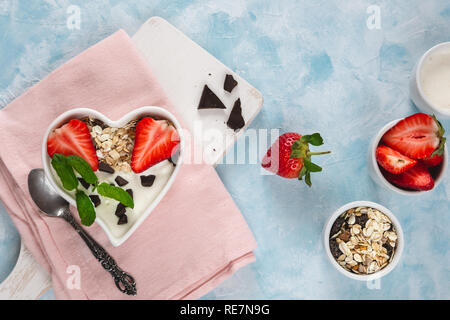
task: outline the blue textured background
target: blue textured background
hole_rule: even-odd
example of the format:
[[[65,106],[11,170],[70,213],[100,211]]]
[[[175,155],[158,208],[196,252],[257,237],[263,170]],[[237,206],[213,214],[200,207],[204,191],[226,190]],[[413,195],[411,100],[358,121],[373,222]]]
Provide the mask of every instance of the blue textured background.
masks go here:
[[[369,178],[366,161],[367,144],[379,128],[389,121],[417,112],[408,97],[408,78],[415,63],[422,53],[437,43],[450,40],[450,5],[448,1],[273,1],[269,0],[237,1],[222,0],[136,1],[8,1],[0,0],[0,105],[4,106],[61,64],[121,27],[131,35],[150,17],[156,15],[165,18],[259,89],[265,98],[264,108],[251,127],[256,128],[275,128],[302,133],[321,132],[326,143],[323,149],[333,149],[333,154],[316,160],[324,167],[324,172],[313,176],[313,188],[309,189],[300,183],[273,176],[262,176],[258,165],[220,165],[217,171],[248,222],[258,242],[257,262],[243,269],[205,297],[209,299],[237,298],[300,299],[322,298],[331,299],[421,299],[450,298],[450,230],[450,182],[447,176],[438,188],[420,197],[406,197],[393,194],[376,186]],[[385,205],[397,215],[405,231],[406,245],[403,257],[397,268],[382,280],[378,289],[372,289],[364,283],[350,280],[335,271],[326,259],[321,241],[322,228],[328,216],[338,207],[347,202],[362,199],[371,200]],[[14,264],[20,241],[3,208],[0,215],[0,282],[8,273]],[[72,3],[81,7],[81,30],[70,30],[66,27],[67,9]],[[373,4],[381,7],[381,30],[369,30],[366,25],[367,7]],[[43,298],[53,298],[51,290]],[[443,125],[450,131],[450,121]]]

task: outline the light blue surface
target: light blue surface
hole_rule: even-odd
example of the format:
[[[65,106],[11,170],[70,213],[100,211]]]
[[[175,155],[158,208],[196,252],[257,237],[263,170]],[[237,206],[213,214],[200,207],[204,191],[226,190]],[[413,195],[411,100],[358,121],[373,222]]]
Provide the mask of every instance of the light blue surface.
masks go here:
[[[333,153],[316,161],[324,167],[324,173],[314,174],[312,189],[294,180],[285,180],[276,176],[262,176],[258,165],[220,165],[217,171],[245,217],[258,241],[257,262],[241,270],[220,286],[204,297],[208,299],[238,298],[297,299],[323,298],[328,299],[450,299],[450,214],[450,181],[447,176],[438,188],[420,197],[405,197],[380,189],[369,179],[366,161],[366,150],[371,137],[387,122],[417,112],[408,97],[408,77],[415,63],[422,53],[437,43],[450,40],[450,3],[446,1],[270,1],[232,1],[224,0],[202,1],[94,1],[81,5],[81,30],[69,30],[66,26],[68,1],[0,1],[0,104],[4,106],[61,64],[119,28],[124,28],[131,36],[146,19],[155,15],[165,18],[259,89],[265,98],[264,109],[252,124],[252,128],[280,128],[281,132],[294,131],[301,133],[320,132],[326,141],[322,149],[331,149]],[[401,222],[406,238],[405,252],[397,268],[377,285],[349,280],[334,269],[327,260],[321,242],[321,232],[326,219],[338,207],[348,202],[363,199],[378,202],[391,209]],[[10,252],[17,251],[18,241],[11,226],[0,215],[0,279],[14,263]],[[367,9],[370,4],[379,4],[381,11],[381,30],[369,30],[366,25]],[[450,121],[444,121],[444,125],[450,132]],[[44,297],[52,298],[51,292]]]

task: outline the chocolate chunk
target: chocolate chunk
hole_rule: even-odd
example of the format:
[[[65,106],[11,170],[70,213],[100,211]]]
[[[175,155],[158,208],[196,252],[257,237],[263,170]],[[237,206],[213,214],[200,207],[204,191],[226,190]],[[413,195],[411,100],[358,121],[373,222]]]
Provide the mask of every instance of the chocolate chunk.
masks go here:
[[[97,207],[101,204],[101,202],[100,197],[97,195],[89,195],[89,197],[96,208]]]
[[[107,173],[113,174],[115,171],[111,166],[104,162],[99,162],[99,170]]]
[[[129,195],[130,193],[131,198],[133,198],[133,190],[131,189],[126,189],[126,191]]]
[[[240,99],[237,99],[230,114],[229,118],[227,122],[227,126],[232,129],[236,131],[244,127],[245,123],[242,114],[241,102]]]
[[[198,109],[226,109],[225,105],[222,102],[211,90],[207,85],[205,85],[202,94],[198,107]]]
[[[79,181],[85,189],[89,189],[90,185],[90,184],[86,182],[83,178],[79,177],[78,179]]]
[[[129,183],[128,182],[128,181],[122,177],[118,175],[115,179],[115,181],[117,184],[117,185],[121,187]]]
[[[224,90],[229,91],[227,92],[231,93],[233,89],[237,86],[238,82],[234,79],[232,75],[228,74],[227,74],[225,78],[224,85]]]
[[[154,176],[156,175],[149,175],[147,176],[140,176],[142,186],[147,187],[151,187],[153,184],[156,177]]]
[[[122,217],[124,214],[125,216],[126,208],[122,203],[119,203],[117,206],[115,213],[116,216],[118,217]]]
[[[123,214],[120,218],[119,216],[118,225],[120,225],[127,224],[128,222],[127,215]]]

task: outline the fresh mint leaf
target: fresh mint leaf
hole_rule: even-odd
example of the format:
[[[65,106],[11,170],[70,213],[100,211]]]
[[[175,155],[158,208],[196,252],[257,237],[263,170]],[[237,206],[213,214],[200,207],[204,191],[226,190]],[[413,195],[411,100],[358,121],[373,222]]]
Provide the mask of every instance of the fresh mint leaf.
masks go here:
[[[97,183],[98,179],[88,162],[82,158],[76,155],[71,155],[67,157],[67,158],[70,164],[81,176],[87,183],[96,185],[95,184]]]
[[[81,218],[81,223],[86,226],[89,226],[93,224],[96,218],[96,213],[93,205],[91,200],[83,191],[79,190],[77,190],[76,195],[76,203],[80,218]]]
[[[79,182],[75,175],[72,167],[66,157],[57,153],[53,155],[51,163],[62,183],[64,188],[67,190],[73,190],[77,188]]]
[[[133,199],[130,194],[121,188],[120,187],[112,186],[109,184],[104,182],[97,186],[97,191],[100,195],[117,200],[127,207],[134,208],[134,203]]]
[[[308,171],[313,172],[318,172],[322,171],[322,168],[319,166],[306,159],[304,159],[304,165]]]

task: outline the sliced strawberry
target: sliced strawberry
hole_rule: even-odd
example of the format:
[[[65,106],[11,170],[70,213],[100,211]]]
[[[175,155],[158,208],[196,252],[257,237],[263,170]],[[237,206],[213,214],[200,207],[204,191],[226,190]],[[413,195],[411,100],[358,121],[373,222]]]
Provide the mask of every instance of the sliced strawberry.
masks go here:
[[[396,185],[407,189],[418,190],[431,190],[434,186],[434,181],[426,166],[419,162],[415,166],[408,170],[400,174],[392,174],[388,172],[384,173],[387,180]]]
[[[149,117],[146,117],[139,121],[136,126],[135,141],[131,162],[132,169],[136,174],[144,171],[155,164],[171,157],[175,152],[180,141],[179,136],[175,128],[166,120],[155,120]]]
[[[443,155],[435,154],[430,157],[423,159],[423,163],[428,167],[433,167],[439,165],[443,160]]]
[[[93,145],[88,127],[84,122],[77,119],[73,119],[59,128],[54,130],[49,136],[47,140],[47,151],[49,156],[52,157],[56,152],[65,156],[76,155],[81,157],[88,162],[95,172],[98,168],[98,160],[95,149]]]
[[[413,167],[418,161],[411,159],[392,149],[386,146],[382,145],[376,149],[376,158],[379,165],[389,172],[395,174],[399,174]]]
[[[439,122],[435,117],[422,113],[417,113],[400,121],[388,131],[384,135],[382,139],[383,142],[390,147],[411,158],[418,159],[422,159],[428,157],[439,147],[441,143],[445,143],[442,139],[444,132],[444,130]]]
[[[444,155],[446,138],[442,136],[441,141],[441,142],[438,148],[428,157],[423,159],[424,164],[429,167],[433,167],[439,165],[443,160]],[[442,127],[441,131],[444,132],[444,130]]]

